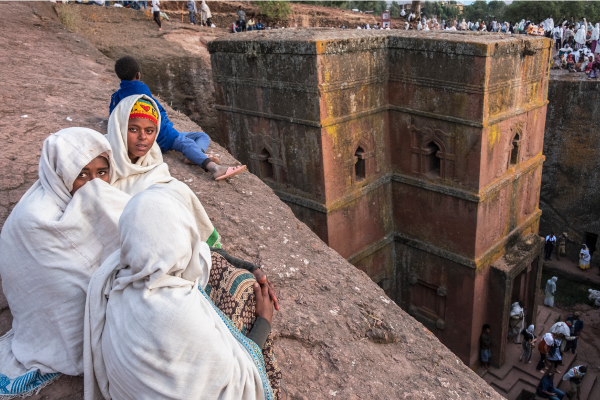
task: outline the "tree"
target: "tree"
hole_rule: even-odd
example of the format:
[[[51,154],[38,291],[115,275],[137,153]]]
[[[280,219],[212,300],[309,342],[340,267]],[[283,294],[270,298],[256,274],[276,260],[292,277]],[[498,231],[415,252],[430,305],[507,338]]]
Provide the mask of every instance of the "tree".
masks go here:
[[[402,10],[401,6],[395,1],[392,1],[392,2],[389,9],[390,11],[390,16],[393,17],[399,17],[402,15],[400,15]]]
[[[260,13],[271,19],[281,20],[287,18],[292,12],[290,7],[289,2],[283,1],[263,1],[258,3],[259,7]]]

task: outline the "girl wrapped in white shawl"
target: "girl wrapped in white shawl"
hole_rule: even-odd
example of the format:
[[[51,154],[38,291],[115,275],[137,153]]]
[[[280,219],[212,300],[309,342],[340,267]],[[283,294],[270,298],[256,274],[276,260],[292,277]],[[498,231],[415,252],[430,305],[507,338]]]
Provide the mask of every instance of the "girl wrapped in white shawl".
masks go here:
[[[149,145],[145,153],[132,163],[128,143],[128,127],[132,110],[138,100],[143,100],[152,105],[157,110],[157,106],[153,99],[144,95],[134,95],[121,100],[110,115],[108,126],[107,138],[113,151],[115,166],[115,173],[111,180],[111,185],[133,196],[156,183],[162,183],[174,187],[187,202],[196,221],[197,227],[203,241],[212,247],[220,247],[220,241],[219,236],[199,200],[189,187],[171,176],[167,164],[163,162],[162,154],[155,139],[159,135],[160,119],[161,114],[157,113],[156,131],[153,139],[148,141]]]
[[[238,331],[228,318],[217,309],[202,290],[207,284],[211,267],[211,255],[208,247],[199,234],[187,202],[173,186],[155,185],[134,197],[124,210],[119,226],[121,249],[108,258],[91,280],[86,304],[85,327],[85,396],[87,400],[104,398],[109,399],[272,399],[273,395],[266,376],[260,348]]]
[[[13,318],[12,330],[0,339],[0,398],[30,395],[61,374],[78,375],[83,374],[83,322],[86,293],[91,276],[109,254],[118,249],[118,219],[130,197],[100,179],[92,179],[81,185],[88,177],[82,170],[101,158],[104,165],[104,175],[112,157],[109,143],[100,133],[86,128],[68,128],[51,135],[45,140],[39,164],[39,180],[25,193],[4,224],[0,238],[0,271],[3,287]]]

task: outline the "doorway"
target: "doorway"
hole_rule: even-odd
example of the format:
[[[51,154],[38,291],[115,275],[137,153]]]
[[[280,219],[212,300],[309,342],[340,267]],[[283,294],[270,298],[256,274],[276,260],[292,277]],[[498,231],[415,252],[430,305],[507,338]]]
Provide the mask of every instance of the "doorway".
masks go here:
[[[583,241],[587,246],[589,248],[590,254],[591,256],[596,250],[596,244],[598,239],[598,235],[593,233],[587,232],[585,232],[584,235],[584,241]]]

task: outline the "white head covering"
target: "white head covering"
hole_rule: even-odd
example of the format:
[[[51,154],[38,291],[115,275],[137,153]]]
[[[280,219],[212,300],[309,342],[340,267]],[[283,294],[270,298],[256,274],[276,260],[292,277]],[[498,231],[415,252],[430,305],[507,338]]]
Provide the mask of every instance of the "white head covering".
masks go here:
[[[557,282],[557,277],[553,277],[550,279],[554,282]]]
[[[587,32],[585,28],[587,25],[587,23],[583,24],[581,28],[578,29],[575,35],[575,39],[574,40],[578,43],[582,45],[585,45],[586,40],[586,36]],[[585,18],[584,21],[585,22]]]
[[[591,35],[591,40],[599,40],[600,38],[600,23],[597,23],[594,28]]]
[[[533,334],[534,332],[534,325],[530,325],[527,329],[528,332]]]
[[[130,196],[97,179],[87,182],[71,197],[73,182],[84,167],[104,152],[110,159],[111,151],[108,141],[99,133],[90,129],[74,127],[62,130],[48,137],[44,143],[38,169],[39,180],[25,193],[4,224],[0,238],[0,269],[4,293],[8,301],[13,318],[12,331],[0,341],[0,372],[11,380],[8,389],[19,395],[35,389],[52,378],[52,374],[60,372],[70,375],[80,375],[83,371],[83,323],[85,296],[91,276],[105,258],[118,248],[118,220]],[[33,386],[24,385],[12,387],[12,381],[28,373]],[[22,377],[21,382],[29,380]]]
[[[546,333],[543,338],[543,339],[549,347],[554,345],[554,339],[552,334],[550,333]]]
[[[171,176],[167,164],[163,162],[162,154],[156,141],[147,154],[137,160],[135,164],[132,164],[127,154],[127,129],[131,110],[136,101],[141,98],[152,103],[156,107],[154,100],[144,95],[133,95],[122,100],[114,109],[109,118],[107,138],[113,150],[115,169],[115,173],[111,180],[111,185],[133,196],[154,184],[161,183],[177,186],[179,192],[188,202],[196,220],[198,229],[203,240],[213,247],[220,247],[218,235],[198,198],[189,187]],[[160,118],[157,125],[160,126]]]
[[[102,264],[90,283],[86,306],[84,339],[85,375],[85,399],[109,398],[118,399],[156,399],[160,398],[183,399],[199,398],[216,399],[272,399],[273,395],[267,379],[261,350],[223,317],[202,289],[208,282],[211,265],[210,251],[197,230],[186,200],[168,185],[154,185],[133,198],[123,212],[119,226],[121,248]]]

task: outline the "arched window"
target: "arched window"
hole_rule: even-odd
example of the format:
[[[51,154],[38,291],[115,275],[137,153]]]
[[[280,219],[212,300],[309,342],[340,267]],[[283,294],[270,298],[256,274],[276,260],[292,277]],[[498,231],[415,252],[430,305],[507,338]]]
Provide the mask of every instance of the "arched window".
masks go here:
[[[510,158],[510,164],[515,166],[518,162],[519,148],[519,136],[520,135],[516,134],[513,140],[512,144],[512,148]]]
[[[440,148],[432,140],[425,148],[423,154],[425,158],[425,173],[431,176],[436,177],[440,177],[441,165],[441,160],[438,155]]]
[[[260,172],[260,177],[264,180],[273,181],[274,177],[273,166],[270,153],[267,149],[263,149],[259,156]]]
[[[356,151],[354,156],[355,158],[355,174],[356,182],[359,182],[365,179],[366,173],[364,153],[364,150],[360,147],[358,147]]]

